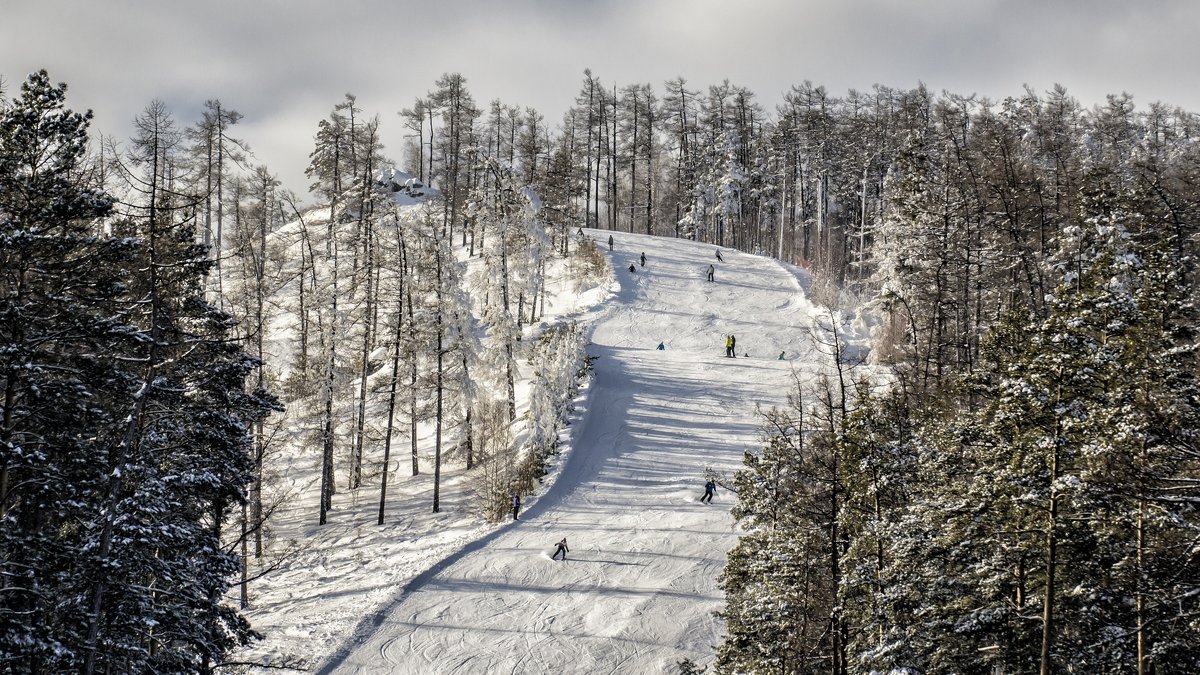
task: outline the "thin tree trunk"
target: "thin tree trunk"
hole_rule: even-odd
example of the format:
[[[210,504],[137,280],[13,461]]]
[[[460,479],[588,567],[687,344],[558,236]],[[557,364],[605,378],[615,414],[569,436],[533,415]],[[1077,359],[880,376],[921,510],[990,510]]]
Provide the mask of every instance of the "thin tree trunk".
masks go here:
[[[335,379],[336,357],[338,279],[338,248],[335,241],[333,245],[333,277],[331,314],[329,324],[327,369],[324,405],[322,447],[322,476],[319,524],[326,524],[328,511],[332,509],[332,498],[335,489],[334,464],[334,439],[333,394]]]
[[[435,430],[435,464],[434,471],[433,512],[438,513],[440,509],[441,440],[443,420],[443,342],[444,338],[443,311],[441,304],[443,290],[441,286],[443,282],[441,251],[437,251],[436,256],[436,276],[438,287],[439,304],[436,322],[436,361],[435,383],[436,397]]]
[[[248,540],[249,536],[248,527],[248,521],[247,506],[244,502],[241,506],[241,549],[240,572],[239,595],[239,607],[244,610],[249,606],[248,599]]]
[[[1058,507],[1058,500],[1054,486],[1059,476],[1059,442],[1061,435],[1061,421],[1056,420],[1055,425],[1054,443],[1051,460],[1050,493],[1048,508],[1048,518],[1046,530],[1046,579],[1043,606],[1043,624],[1042,639],[1039,663],[1041,675],[1049,675],[1052,670],[1050,659],[1051,646],[1054,635],[1054,615],[1055,581],[1057,561],[1057,540],[1056,531]],[[1062,400],[1062,393],[1060,384],[1056,397],[1057,402]]]
[[[390,455],[397,387],[399,362],[400,358],[400,329],[397,325],[396,340],[394,349],[388,406],[387,424],[384,442],[384,454],[382,466],[379,508],[377,525],[382,525],[384,521],[390,459]],[[402,317],[398,312],[397,319],[398,325]]]

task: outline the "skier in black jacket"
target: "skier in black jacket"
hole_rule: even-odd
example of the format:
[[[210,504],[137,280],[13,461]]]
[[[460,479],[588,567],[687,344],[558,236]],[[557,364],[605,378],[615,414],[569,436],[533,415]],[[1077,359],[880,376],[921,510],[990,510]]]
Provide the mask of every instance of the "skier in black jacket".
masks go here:
[[[566,560],[566,555],[569,550],[567,546],[567,541],[565,537],[561,541],[556,544],[556,549],[552,555],[552,559],[556,559],[560,552],[564,561]]]

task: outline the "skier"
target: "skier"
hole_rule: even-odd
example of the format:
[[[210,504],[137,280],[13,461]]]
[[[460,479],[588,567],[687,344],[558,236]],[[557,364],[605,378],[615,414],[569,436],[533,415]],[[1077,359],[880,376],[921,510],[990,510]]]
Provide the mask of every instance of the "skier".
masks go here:
[[[730,357],[736,357],[736,336],[730,334]]]
[[[703,495],[700,499],[701,502],[710,503],[714,495],[716,486],[714,480],[709,479],[704,486],[705,491]]]
[[[785,351],[781,351],[778,357],[778,360],[785,360]]]
[[[716,259],[721,262],[724,262],[720,252],[719,250],[716,250]]]
[[[613,250],[614,246],[614,240],[612,235],[610,234],[608,238],[608,244],[611,252]]]
[[[643,251],[640,256],[640,266],[644,267],[646,262],[646,257]]]
[[[521,499],[517,493],[513,493],[512,498],[513,521],[519,520],[519,517],[518,517],[521,504]]]
[[[665,346],[663,342],[659,341],[661,342],[657,345],[656,350],[665,350]]]
[[[556,544],[556,548],[552,556],[552,560],[557,558],[558,554],[561,553],[565,562],[566,558],[566,555],[569,550],[567,546],[567,541],[565,537],[561,541]]]
[[[714,278],[715,270],[714,266],[711,263],[708,268],[706,277],[708,282],[715,282]]]

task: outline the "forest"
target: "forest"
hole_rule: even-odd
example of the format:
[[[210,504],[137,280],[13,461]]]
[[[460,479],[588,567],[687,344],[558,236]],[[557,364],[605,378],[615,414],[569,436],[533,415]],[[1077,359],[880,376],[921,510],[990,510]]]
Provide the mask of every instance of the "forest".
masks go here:
[[[288,445],[320,457],[319,524],[334,516],[333,494],[375,488],[384,522],[388,471],[411,459],[411,473],[434,472],[433,512],[443,459],[477,472],[476,508],[483,518],[502,518],[512,489],[536,481],[589,361],[578,325],[540,327],[548,269],[559,265],[578,278],[604,274],[603,254],[571,236],[580,226],[690,239],[775,258],[807,269],[818,303],[884,317],[869,357],[890,376],[868,379],[828,331],[836,367],[764,416],[764,441],[724,483],[737,490],[740,538],[722,575],[727,636],[715,653],[717,672],[1183,673],[1200,671],[1200,466],[1195,309],[1200,218],[1200,116],[1159,102],[1139,109],[1125,93],[1087,107],[1061,87],[999,99],[880,86],[836,95],[808,82],[790,87],[770,110],[736,84],[611,84],[587,72],[561,121],[500,101],[476,103],[462,74],[447,73],[397,115],[405,140],[385,155],[381,118],[349,93],[312,126],[308,197],[286,190],[237,133],[240,113],[214,98],[185,126],[158,100],[148,103],[126,144],[90,132],[91,115],[67,108],[66,87],[44,71],[0,92],[0,472],[0,660],[7,672],[215,672],[256,635],[242,616],[248,587],[288,551],[270,532],[282,495],[272,489],[273,464]],[[523,372],[531,374],[527,413],[516,412]],[[419,463],[418,442],[433,448],[434,466]]]

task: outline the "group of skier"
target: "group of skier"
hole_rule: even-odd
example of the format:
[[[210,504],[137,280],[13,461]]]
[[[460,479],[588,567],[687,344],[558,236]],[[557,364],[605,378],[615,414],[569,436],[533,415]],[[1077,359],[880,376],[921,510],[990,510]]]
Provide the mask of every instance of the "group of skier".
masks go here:
[[[640,255],[640,266],[644,267],[646,263],[646,257],[644,251]],[[630,272],[636,273],[637,269],[633,263],[631,262],[628,268]]]
[[[715,282],[715,266],[711,263],[707,269],[705,276],[707,281],[711,282]],[[610,234],[607,240],[609,251],[615,251],[615,238]],[[644,252],[640,252],[639,261],[641,267],[645,267],[646,263],[646,256]],[[627,270],[632,273],[636,273],[638,265],[631,262]],[[718,262],[724,262],[723,258],[719,249],[714,252]],[[582,228],[579,228],[578,234],[583,235]]]
[[[567,554],[569,550],[566,537],[563,537],[560,541],[555,544],[555,549],[551,556],[551,560],[557,560],[560,554],[564,562],[567,558]],[[704,492],[699,501],[703,503],[711,503],[717,486],[713,479],[709,478],[704,486]],[[513,521],[519,520],[519,512],[521,504],[521,500],[519,494],[513,493],[512,497]]]

